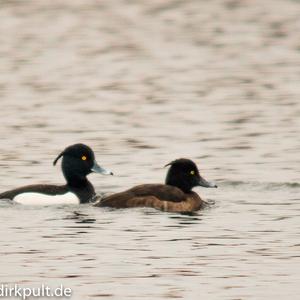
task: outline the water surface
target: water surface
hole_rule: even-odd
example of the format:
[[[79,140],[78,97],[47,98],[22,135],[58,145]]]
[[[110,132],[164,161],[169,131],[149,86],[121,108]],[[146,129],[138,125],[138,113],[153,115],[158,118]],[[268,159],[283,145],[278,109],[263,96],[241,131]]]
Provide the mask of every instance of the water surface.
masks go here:
[[[73,299],[201,299],[299,299],[300,201],[299,151],[300,103],[299,73],[300,67],[299,21],[300,5],[298,1],[143,1],[39,1],[29,0],[24,3],[20,1],[2,1],[0,5],[1,30],[0,39],[0,79],[1,191],[31,183],[62,183],[63,179],[59,167],[53,167],[52,162],[63,147],[76,142],[88,143],[95,151],[99,163],[115,172],[115,177],[105,177],[95,174],[89,175],[98,192],[116,192],[140,183],[163,182],[167,170],[162,167],[174,158],[187,157],[196,161],[203,176],[218,183],[219,189],[195,189],[205,199],[216,204],[194,215],[164,213],[150,209],[114,210],[95,208],[89,206],[27,207],[2,203],[0,207],[1,232],[0,251],[0,282],[34,287],[42,283],[55,286],[62,284],[73,289]]]

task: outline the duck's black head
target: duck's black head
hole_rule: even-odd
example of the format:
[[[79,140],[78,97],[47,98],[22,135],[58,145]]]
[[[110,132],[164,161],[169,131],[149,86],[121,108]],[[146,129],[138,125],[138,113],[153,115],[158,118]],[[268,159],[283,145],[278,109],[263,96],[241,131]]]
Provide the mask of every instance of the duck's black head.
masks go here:
[[[181,189],[183,192],[188,193],[195,187],[198,186],[208,187],[212,187],[216,188],[218,186],[214,183],[207,182],[203,177],[201,177],[198,169],[195,163],[188,159],[181,158],[173,161],[165,166],[170,166],[167,175],[165,183],[169,185],[175,186]]]
[[[87,180],[86,177],[89,174],[93,172],[100,173],[106,175],[114,175],[111,171],[106,170],[98,165],[98,163],[96,162],[94,153],[91,148],[86,145],[82,144],[75,144],[68,147],[62,152],[58,156],[53,163],[54,166],[62,156],[62,170],[65,177],[69,185],[79,185],[83,183]]]

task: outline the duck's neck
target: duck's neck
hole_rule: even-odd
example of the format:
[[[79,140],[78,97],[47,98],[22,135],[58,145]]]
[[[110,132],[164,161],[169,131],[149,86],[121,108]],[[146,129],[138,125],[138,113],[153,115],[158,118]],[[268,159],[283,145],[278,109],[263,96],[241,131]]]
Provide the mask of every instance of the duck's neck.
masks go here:
[[[71,174],[64,174],[64,176],[67,182],[67,185],[71,187],[80,188],[84,187],[90,183],[87,178],[86,176],[83,176]]]
[[[185,193],[190,193],[191,191],[191,187],[186,183],[184,178],[181,178],[181,179],[176,176],[169,175],[166,179],[165,184],[173,186],[178,188],[184,192]]]
[[[67,183],[67,185],[70,191],[76,194],[80,201],[80,203],[87,203],[91,201],[95,195],[95,191],[93,186],[89,180],[85,177],[73,176],[65,176]]]

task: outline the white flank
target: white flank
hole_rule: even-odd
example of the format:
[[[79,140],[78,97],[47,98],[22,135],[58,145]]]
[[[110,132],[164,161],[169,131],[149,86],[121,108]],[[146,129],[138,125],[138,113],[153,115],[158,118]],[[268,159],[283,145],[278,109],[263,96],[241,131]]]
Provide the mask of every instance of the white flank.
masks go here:
[[[74,193],[70,192],[67,193],[62,195],[48,195],[40,193],[29,192],[27,193],[23,193],[16,196],[13,200],[18,203],[25,205],[49,205],[70,204],[79,204],[79,200],[78,198]]]

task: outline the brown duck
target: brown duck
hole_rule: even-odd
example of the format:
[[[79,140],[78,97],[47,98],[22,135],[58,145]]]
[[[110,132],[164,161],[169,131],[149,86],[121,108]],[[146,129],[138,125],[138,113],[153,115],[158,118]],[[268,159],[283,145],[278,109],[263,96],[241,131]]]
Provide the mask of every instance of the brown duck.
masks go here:
[[[202,208],[206,202],[202,200],[198,194],[192,191],[193,187],[200,186],[212,188],[218,187],[215,183],[211,183],[207,181],[201,176],[195,163],[188,159],[181,158],[173,161],[165,166],[170,166],[166,178],[165,184],[145,184],[134,187],[126,191],[114,194],[103,198],[94,204],[95,206],[104,207],[122,208],[139,207],[152,207],[163,211],[174,212],[191,212],[196,211]]]

